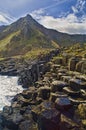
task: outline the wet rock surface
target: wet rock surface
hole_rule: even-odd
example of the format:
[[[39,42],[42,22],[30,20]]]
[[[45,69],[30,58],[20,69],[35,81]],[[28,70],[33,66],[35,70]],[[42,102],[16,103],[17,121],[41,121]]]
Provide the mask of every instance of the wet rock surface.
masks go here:
[[[16,95],[12,101],[11,106],[5,106],[0,114],[0,130],[85,130],[86,127],[85,124],[86,117],[84,116],[86,111],[84,106],[86,105],[86,76],[84,73],[78,72],[79,64],[76,62],[80,62],[81,57],[78,57],[78,60],[75,61],[73,57],[72,61],[71,61],[69,56],[64,57],[60,58],[57,58],[56,61],[50,59],[59,54],[57,50],[54,54],[52,53],[39,61],[40,62],[36,61],[31,65],[27,65],[27,68],[26,66],[22,69],[20,69],[19,76],[19,84],[23,84],[21,85],[26,88],[22,93]],[[77,66],[77,72],[76,69],[76,64]],[[70,64],[68,63],[71,62]]]

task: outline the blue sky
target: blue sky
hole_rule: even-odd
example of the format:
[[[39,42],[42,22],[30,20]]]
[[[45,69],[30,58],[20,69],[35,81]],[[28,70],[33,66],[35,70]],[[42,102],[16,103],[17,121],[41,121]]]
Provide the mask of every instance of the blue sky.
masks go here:
[[[58,31],[73,34],[86,34],[86,0],[1,0],[0,3],[0,25],[7,24],[9,24],[15,21],[19,18],[28,14],[33,15],[31,16],[41,24],[48,28],[52,28],[57,30]]]

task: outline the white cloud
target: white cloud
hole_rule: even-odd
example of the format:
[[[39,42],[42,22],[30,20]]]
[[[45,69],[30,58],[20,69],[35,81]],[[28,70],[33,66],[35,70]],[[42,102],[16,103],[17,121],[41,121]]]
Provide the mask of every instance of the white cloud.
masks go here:
[[[81,22],[79,21],[77,17],[73,14],[69,14],[67,17],[59,18],[55,18],[51,16],[45,16],[41,18],[39,22],[43,25],[48,28],[54,29],[61,32],[73,34],[86,34],[86,16],[84,17],[83,18]]]
[[[86,4],[86,0],[77,0],[77,2],[75,6],[72,6],[72,9],[75,14],[81,12],[83,12],[84,7],[85,9]]]
[[[39,20],[43,17],[42,16],[45,12],[42,8],[38,10],[34,10],[34,11],[30,13],[31,16],[37,20]]]
[[[86,0],[77,0],[77,1],[76,5],[71,7],[73,11],[73,13],[71,13],[67,12],[66,15],[62,15],[61,17],[55,18],[52,16],[46,15],[46,8],[52,8],[53,5],[45,8],[33,11],[31,14],[33,17],[34,18],[41,24],[45,26],[47,28],[54,29],[61,32],[65,33],[74,34],[86,34],[86,15],[83,13],[82,16],[79,17],[75,14],[82,12],[83,12],[84,7],[85,7],[86,1]],[[60,2],[66,1],[64,0],[54,0]]]
[[[81,11],[82,11],[85,5],[86,1],[84,0],[78,0],[76,6],[76,8],[80,10]]]
[[[68,15],[63,17],[57,18],[52,17],[54,16],[49,16],[47,15],[43,16],[44,12],[45,13],[44,11],[40,9],[40,10],[35,11],[32,13],[33,19],[34,17],[37,21],[38,20],[39,23],[43,25],[47,28],[54,29],[61,32],[73,34],[86,34],[86,16],[84,15],[83,14],[82,18],[78,18],[74,13],[68,14],[66,14]]]
[[[7,24],[8,24],[14,21],[15,19],[8,14],[1,12],[0,13],[0,26],[2,23]]]
[[[4,16],[0,15],[0,22],[7,23],[8,23],[8,21]]]
[[[72,10],[75,14],[78,13],[78,9],[76,7],[72,6]]]

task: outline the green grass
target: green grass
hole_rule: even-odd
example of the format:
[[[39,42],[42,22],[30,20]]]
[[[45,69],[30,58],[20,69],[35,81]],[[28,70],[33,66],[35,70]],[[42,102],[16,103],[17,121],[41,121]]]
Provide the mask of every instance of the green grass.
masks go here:
[[[45,55],[49,53],[52,49],[36,49],[32,50],[26,53],[23,57],[25,59],[33,59],[40,58]]]
[[[19,34],[19,30],[18,32],[15,32],[11,34],[2,40],[0,40],[0,51],[5,50],[7,45],[8,44],[9,44],[11,39],[13,38],[11,37],[18,35]]]
[[[72,56],[84,56],[86,53],[86,43],[81,45],[80,44],[76,44],[67,48],[66,48],[65,52]]]

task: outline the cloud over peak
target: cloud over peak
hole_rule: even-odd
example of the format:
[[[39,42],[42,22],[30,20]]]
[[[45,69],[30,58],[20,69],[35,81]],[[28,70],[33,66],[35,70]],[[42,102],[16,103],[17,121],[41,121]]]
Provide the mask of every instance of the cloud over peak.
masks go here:
[[[72,12],[68,11],[70,12],[66,12],[66,15],[62,15],[61,17],[57,17],[57,18],[53,16],[49,15],[46,15],[46,14],[45,10],[41,9],[40,10],[36,10],[30,14],[36,19],[36,20],[47,28],[54,29],[61,32],[72,34],[86,34],[86,16],[84,12],[84,8],[86,3],[86,0],[77,0],[76,4],[75,6],[71,6],[71,8]],[[80,13],[82,15],[76,15]]]
[[[8,14],[1,12],[0,13],[0,25],[3,24],[8,24],[14,21],[15,19]]]

